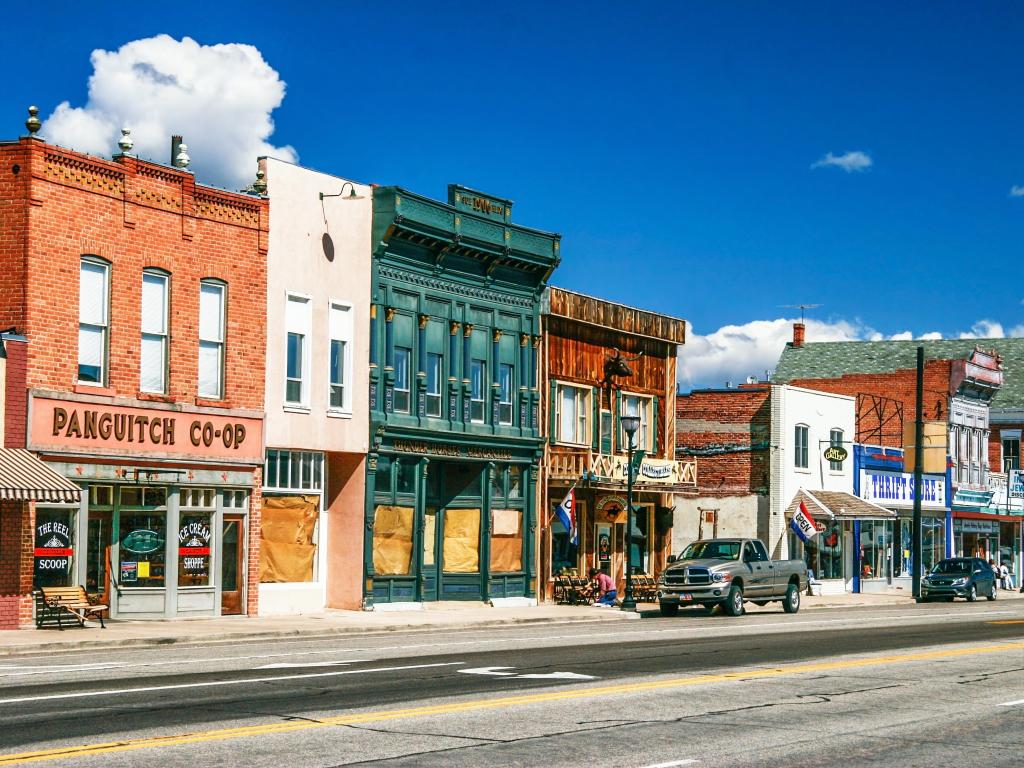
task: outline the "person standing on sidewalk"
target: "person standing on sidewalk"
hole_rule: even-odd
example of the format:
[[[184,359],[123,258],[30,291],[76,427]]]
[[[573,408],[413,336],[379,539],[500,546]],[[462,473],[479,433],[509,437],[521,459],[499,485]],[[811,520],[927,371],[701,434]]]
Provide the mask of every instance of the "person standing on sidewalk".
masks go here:
[[[617,589],[614,581],[604,572],[596,568],[592,568],[589,573],[597,595],[594,606],[609,607],[615,605],[617,594]]]

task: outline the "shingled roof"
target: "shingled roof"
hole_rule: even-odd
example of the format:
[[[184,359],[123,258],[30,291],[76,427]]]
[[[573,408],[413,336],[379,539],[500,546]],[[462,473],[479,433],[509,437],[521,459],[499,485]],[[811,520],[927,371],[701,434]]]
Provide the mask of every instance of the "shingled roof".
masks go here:
[[[784,383],[804,379],[837,378],[845,374],[866,373],[882,373],[916,367],[916,348],[924,345],[926,359],[966,359],[977,346],[995,351],[1001,356],[1004,367],[1004,384],[992,401],[992,408],[1024,408],[1024,338],[1001,338],[997,339],[961,339],[955,340],[815,342],[797,348],[787,343],[773,376],[773,382]]]

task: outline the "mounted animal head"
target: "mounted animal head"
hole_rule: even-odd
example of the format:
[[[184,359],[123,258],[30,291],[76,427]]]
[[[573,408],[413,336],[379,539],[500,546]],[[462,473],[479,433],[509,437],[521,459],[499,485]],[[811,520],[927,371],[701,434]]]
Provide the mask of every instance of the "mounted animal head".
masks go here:
[[[629,377],[633,376],[634,372],[628,364],[640,359],[644,355],[642,351],[634,357],[627,358],[623,356],[618,348],[613,348],[613,355],[607,355],[604,364],[604,373],[606,381],[610,382],[613,378],[620,377]]]

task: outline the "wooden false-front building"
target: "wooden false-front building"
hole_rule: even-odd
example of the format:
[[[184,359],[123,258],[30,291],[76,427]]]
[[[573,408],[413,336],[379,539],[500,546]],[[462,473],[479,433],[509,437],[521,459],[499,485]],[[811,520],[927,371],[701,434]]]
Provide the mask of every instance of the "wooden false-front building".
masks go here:
[[[543,452],[538,381],[541,295],[559,259],[559,236],[511,224],[512,202],[453,185],[444,204],[392,186],[374,190],[370,384],[371,444],[367,463],[364,604],[470,600],[532,599],[536,592],[536,470]]]
[[[591,567],[606,570],[623,590],[627,539],[626,471],[627,462],[626,439],[620,426],[620,415],[639,415],[640,425],[634,444],[645,453],[634,483],[634,528],[629,534],[633,572],[658,575],[671,548],[672,507],[674,495],[696,492],[696,462],[675,460],[675,418],[677,350],[685,341],[685,321],[552,287],[545,292],[542,320],[543,421],[548,436],[541,487],[541,572],[547,595],[551,597],[553,576],[569,572],[585,575]],[[574,545],[554,510],[574,487],[579,543]]]

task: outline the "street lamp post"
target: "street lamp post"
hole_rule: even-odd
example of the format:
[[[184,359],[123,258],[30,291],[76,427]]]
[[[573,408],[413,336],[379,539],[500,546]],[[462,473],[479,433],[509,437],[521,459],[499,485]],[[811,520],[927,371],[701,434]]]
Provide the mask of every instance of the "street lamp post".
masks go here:
[[[634,523],[634,516],[632,495],[633,481],[633,459],[635,447],[634,438],[639,426],[640,416],[623,415],[619,419],[627,439],[627,527],[625,539],[626,549],[625,563],[626,567],[625,594],[621,604],[621,611],[636,612],[636,603],[634,598],[632,574],[633,567],[632,558],[632,534]]]

